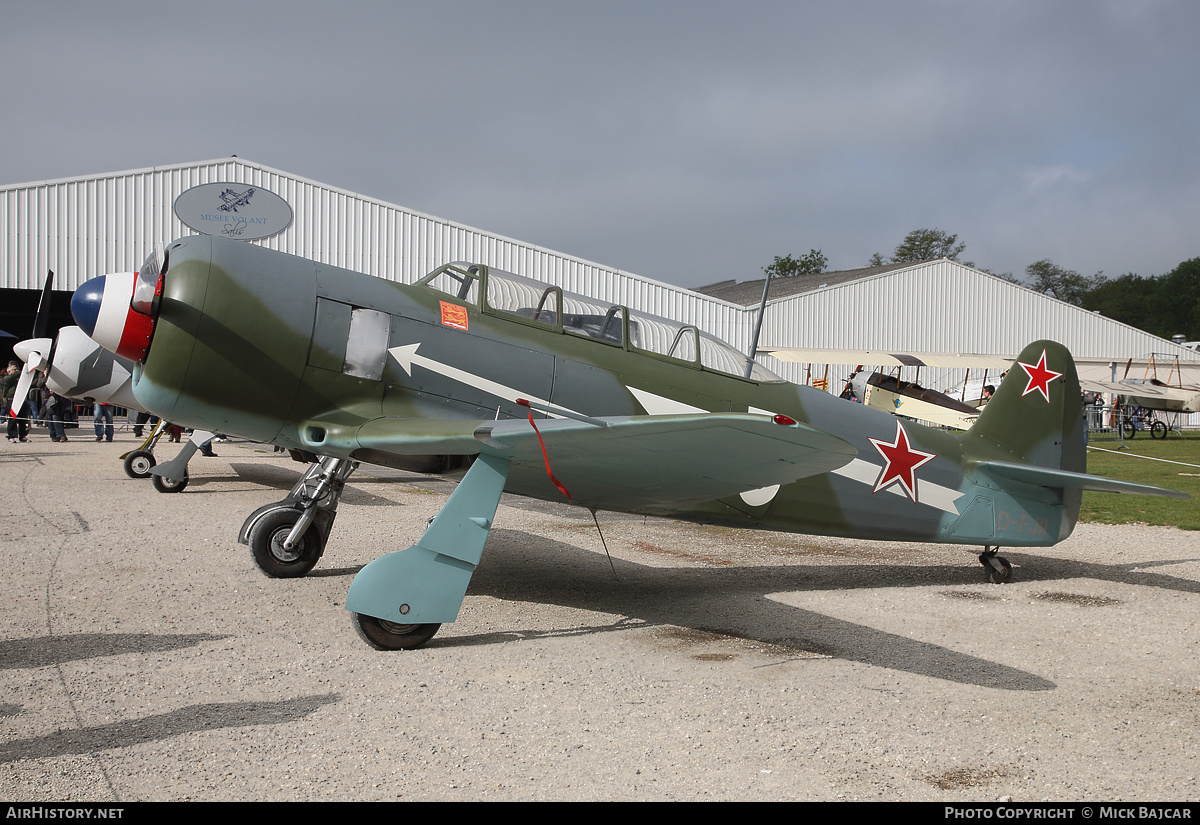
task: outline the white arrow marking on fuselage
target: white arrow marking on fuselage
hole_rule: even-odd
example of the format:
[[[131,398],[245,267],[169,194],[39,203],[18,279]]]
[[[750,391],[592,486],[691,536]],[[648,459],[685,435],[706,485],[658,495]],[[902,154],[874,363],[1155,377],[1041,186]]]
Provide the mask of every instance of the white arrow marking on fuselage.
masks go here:
[[[924,479],[916,479],[918,503],[925,504],[955,515],[959,514],[956,502],[964,493],[934,483]],[[847,464],[831,472],[853,481],[874,487],[882,466],[857,458]],[[881,491],[907,497],[903,490],[894,485]]]
[[[710,411],[690,405],[630,386],[626,388],[632,393],[649,415],[685,414],[700,413],[709,413]]]
[[[390,348],[388,351],[407,375],[412,376],[412,366],[416,364],[453,380],[510,401],[522,398],[545,405],[551,405],[551,401],[540,398],[466,371],[417,354],[420,343]],[[576,411],[557,405],[567,411],[582,415]],[[555,417],[562,417],[547,413]]]

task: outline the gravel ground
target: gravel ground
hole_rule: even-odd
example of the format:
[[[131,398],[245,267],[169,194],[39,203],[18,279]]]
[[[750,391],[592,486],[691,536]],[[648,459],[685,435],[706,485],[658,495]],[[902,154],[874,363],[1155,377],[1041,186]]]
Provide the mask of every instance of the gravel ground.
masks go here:
[[[365,466],[350,480],[326,554],[312,576],[272,581],[257,571],[235,533],[251,510],[284,495],[303,467],[252,442],[218,444],[219,458],[194,458],[189,489],[169,496],[125,476],[117,456],[137,444],[126,431],[112,444],[94,444],[82,429],[55,445],[39,429],[28,444],[5,444],[0,456],[0,548],[4,558],[0,639],[0,799],[32,801],[238,800],[1200,800],[1200,627],[1200,557],[1195,534],[1162,528],[1083,525],[1056,549],[1006,552],[1015,569],[1011,585],[987,585],[974,548],[878,543],[725,530],[601,513],[611,566],[587,511],[506,497],[460,616],[421,650],[395,653],[372,651],[356,636],[342,603],[354,573],[371,559],[414,542],[451,487],[438,480]]]

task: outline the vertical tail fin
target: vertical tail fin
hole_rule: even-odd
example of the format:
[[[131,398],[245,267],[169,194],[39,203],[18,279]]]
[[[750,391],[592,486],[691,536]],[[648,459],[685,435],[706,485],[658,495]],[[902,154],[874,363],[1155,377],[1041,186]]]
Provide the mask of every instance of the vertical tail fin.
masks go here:
[[[1048,468],[1082,472],[1086,469],[1085,434],[1080,387],[1073,358],[1065,347],[1055,342],[1043,340],[1032,343],[1022,351],[975,423],[962,437],[964,452],[984,460],[998,460],[1031,464]]]
[[[955,528],[959,536],[974,533],[986,543],[1021,544],[1053,543],[1068,537],[1076,523],[1083,495],[1079,483],[1086,468],[1086,442],[1080,388],[1073,358],[1065,347],[1053,341],[1037,341],[1024,348],[973,426],[960,436],[965,463],[976,468],[976,498],[971,506],[992,521],[989,526],[967,517]]]
[[[1087,474],[1085,428],[1080,388],[1073,359],[1065,347],[1052,341],[1037,341],[1024,349],[973,427],[959,436],[966,475],[971,483],[961,516],[949,526],[946,535],[960,540],[1011,546],[1056,544],[1070,534],[1078,518],[1083,490],[1189,498],[1186,494],[1164,488]]]

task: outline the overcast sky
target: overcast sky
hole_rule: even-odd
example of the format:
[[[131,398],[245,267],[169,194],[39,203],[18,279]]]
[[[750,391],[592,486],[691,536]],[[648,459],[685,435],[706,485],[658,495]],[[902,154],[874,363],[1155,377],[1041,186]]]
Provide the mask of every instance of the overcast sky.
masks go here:
[[[910,230],[935,227],[958,235],[965,259],[991,271],[1022,276],[1028,264],[1045,258],[1082,273],[1159,275],[1200,254],[1200,3],[1193,0],[992,0],[767,1],[353,2],[73,2],[0,0],[1,184],[11,184],[213,159],[232,154],[309,179],[685,287],[759,276],[775,256],[822,249],[832,270],[865,266],[873,252],[888,256]]]

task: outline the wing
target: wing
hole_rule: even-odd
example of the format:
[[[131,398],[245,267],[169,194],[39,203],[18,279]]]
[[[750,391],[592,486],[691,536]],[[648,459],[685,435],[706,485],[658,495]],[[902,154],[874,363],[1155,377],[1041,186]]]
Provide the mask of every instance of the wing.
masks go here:
[[[563,498],[548,477],[547,462],[569,493],[574,503],[589,507],[665,513],[677,508],[828,472],[849,462],[857,452],[847,441],[805,424],[776,424],[770,416],[750,414],[700,414],[601,418],[586,421],[539,419],[537,432],[528,420],[459,421],[380,418],[360,427],[351,457],[385,465],[389,457],[435,454],[469,455],[483,452],[510,460],[508,491],[543,498]]]
[[[881,408],[890,413],[936,424],[952,429],[963,430],[969,429],[978,418],[978,413],[970,414],[918,399],[892,395],[893,401],[891,406]]]
[[[781,360],[801,363],[888,366],[923,366],[945,368],[993,369],[1005,370],[1011,367],[1014,358],[995,355],[959,353],[887,352],[876,350],[819,349],[798,348],[760,347],[759,352],[767,353]]]

